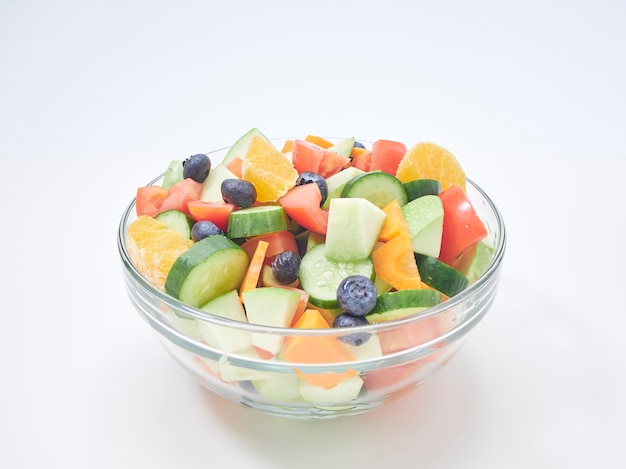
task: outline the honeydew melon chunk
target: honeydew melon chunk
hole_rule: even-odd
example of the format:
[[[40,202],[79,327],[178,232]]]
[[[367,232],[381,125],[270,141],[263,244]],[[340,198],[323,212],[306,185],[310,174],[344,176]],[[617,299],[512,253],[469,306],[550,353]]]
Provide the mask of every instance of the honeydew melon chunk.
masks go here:
[[[346,157],[350,157],[355,141],[355,137],[349,137],[338,142],[334,144],[326,150],[331,151]]]
[[[393,286],[387,283],[383,280],[378,277],[377,276],[374,280],[374,284],[378,295],[391,291],[393,288]]]
[[[224,164],[236,157],[245,158],[250,142],[255,135],[269,142],[270,141],[258,128],[253,128],[239,138],[230,148],[227,152],[222,161]]]
[[[473,283],[486,271],[490,264],[494,253],[494,247],[482,239],[477,245],[476,248],[475,256],[471,264],[467,275],[469,283]]]
[[[444,215],[443,206],[440,198],[435,195],[425,195],[414,200],[404,205],[401,209],[407,224],[411,236],[413,249],[415,253],[422,254],[437,258],[440,252],[443,229],[443,219]]]
[[[299,392],[303,399],[306,401],[319,406],[324,406],[338,404],[346,404],[358,397],[364,383],[360,376],[356,375],[344,379],[332,387],[328,388],[321,386],[314,385],[305,379],[300,379],[299,384]]]
[[[355,262],[369,257],[385,221],[387,214],[371,202],[362,198],[336,198],[331,200],[329,209],[328,226],[325,241],[325,255],[330,259],[341,262]]]
[[[174,184],[183,180],[183,160],[172,160],[168,166],[164,175],[163,181],[161,185],[163,188],[168,189]]]
[[[183,334],[188,337],[198,337],[198,330],[197,323],[194,317],[181,313],[174,311],[169,310],[166,314],[168,318],[170,323],[175,329]]]
[[[382,357],[383,353],[379,339],[376,333],[372,333],[367,341],[364,342],[360,345],[355,345],[344,343],[343,345],[354,358],[357,361],[366,360],[374,358]]]
[[[300,378],[295,374],[277,374],[269,375],[262,378],[251,380],[252,385],[260,395],[272,401],[285,402],[297,402],[302,400],[299,390],[299,386]]]
[[[224,354],[218,361],[218,367],[222,380],[226,382],[247,381],[266,379],[271,379],[278,375],[276,373],[235,365],[228,354]],[[236,355],[247,358],[258,359],[258,356],[254,350],[249,351],[236,354]]]
[[[249,332],[231,327],[200,320],[197,320],[197,326],[198,332],[200,337],[205,340],[208,344],[228,353],[236,353],[246,351],[252,349],[252,341]],[[246,315],[237,290],[232,290],[215,298],[204,305],[200,309],[209,314],[245,323],[247,322]]]
[[[360,175],[366,172],[356,167],[351,166],[327,178],[326,180],[328,191],[328,197],[321,208],[328,209],[330,202],[332,198],[340,197],[346,184],[351,180]]]
[[[218,163],[209,173],[209,174],[202,184],[202,189],[200,199],[206,202],[224,202],[221,190],[221,184],[226,179],[238,179],[236,175],[229,170],[223,163]]]
[[[306,249],[307,252],[317,245],[322,244],[324,244],[325,240],[325,235],[313,232],[308,233]]]
[[[242,297],[249,323],[275,327],[289,327],[292,321],[301,298],[301,294],[297,291],[279,287],[260,287],[243,292]],[[284,341],[284,336],[280,334],[259,333],[251,332],[252,345],[275,355],[279,352]]]

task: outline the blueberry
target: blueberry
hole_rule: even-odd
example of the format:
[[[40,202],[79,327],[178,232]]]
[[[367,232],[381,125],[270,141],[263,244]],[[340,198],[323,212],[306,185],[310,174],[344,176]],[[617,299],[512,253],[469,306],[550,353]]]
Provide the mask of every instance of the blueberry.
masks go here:
[[[190,178],[200,183],[204,182],[210,172],[211,166],[211,162],[209,158],[206,154],[196,154],[183,161],[183,178]]]
[[[355,141],[353,145],[353,146],[357,148],[361,148],[365,149],[367,147],[361,143],[357,141]]]
[[[242,208],[246,208],[251,206],[255,203],[257,194],[254,185],[247,181],[233,178],[229,179],[222,180],[221,188],[222,196],[224,201],[235,205]]]
[[[333,328],[341,328],[354,327],[368,324],[368,321],[362,316],[355,316],[345,313],[341,313],[336,316],[333,322]],[[338,338],[344,343],[357,346],[361,345],[369,340],[371,333],[360,332],[348,334]]]
[[[319,205],[323,205],[327,198],[328,194],[328,187],[326,181],[323,177],[316,173],[312,172],[303,172],[297,177],[296,182],[296,186],[301,185],[312,183],[316,183],[321,193],[322,199]]]
[[[224,236],[224,232],[212,222],[207,220],[208,221],[199,221],[194,224],[192,228],[192,240],[195,242],[210,236],[219,234]]]
[[[299,269],[301,261],[299,254],[293,251],[284,251],[279,253],[271,263],[272,274],[277,281],[282,284],[287,285],[295,281],[298,277]]]
[[[337,289],[337,300],[341,309],[346,313],[356,316],[364,316],[370,312],[375,306],[377,298],[377,293],[375,285],[368,277],[361,275],[350,275],[342,280]]]

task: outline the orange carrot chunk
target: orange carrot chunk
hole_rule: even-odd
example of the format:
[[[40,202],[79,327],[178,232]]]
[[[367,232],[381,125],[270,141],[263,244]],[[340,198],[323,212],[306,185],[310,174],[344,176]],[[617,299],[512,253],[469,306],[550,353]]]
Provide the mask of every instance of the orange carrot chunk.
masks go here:
[[[267,241],[260,240],[251,259],[240,288],[240,298],[243,303],[243,292],[257,288],[259,281],[262,268],[264,264],[265,255],[267,251],[269,244]]]
[[[402,212],[401,207],[397,200],[394,200],[382,209],[387,215],[385,222],[379,235],[379,241],[386,242],[390,240],[402,232],[409,231],[406,221]]]
[[[421,280],[415,259],[410,235],[408,231],[403,231],[373,251],[372,255],[372,259],[376,275],[382,280],[393,287],[397,290],[417,289],[421,289]]]
[[[292,151],[294,141],[290,139],[285,140],[285,141],[281,150],[281,153],[286,153]]]
[[[330,148],[333,144],[333,143],[326,139],[322,137],[315,135],[310,135],[310,134],[305,137],[305,140],[309,142],[319,146],[325,149]]]
[[[341,343],[337,338],[330,336],[304,336],[292,335],[286,339],[282,355],[283,359],[288,362],[306,364],[347,362],[355,359],[352,355]],[[331,373],[309,374],[302,373],[296,370],[297,374],[313,385],[329,388],[334,386],[343,380],[358,373],[351,369],[342,373]],[[293,327],[304,329],[328,329],[330,326],[319,311],[315,309],[306,309]]]

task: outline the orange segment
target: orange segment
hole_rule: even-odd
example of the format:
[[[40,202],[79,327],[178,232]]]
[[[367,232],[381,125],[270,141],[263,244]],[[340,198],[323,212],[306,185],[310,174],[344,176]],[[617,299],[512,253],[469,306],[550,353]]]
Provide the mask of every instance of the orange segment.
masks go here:
[[[254,185],[257,193],[257,201],[262,203],[269,202],[275,202],[290,189],[294,187],[298,174],[292,163],[276,148],[268,141],[255,135],[252,139],[242,165],[242,179],[246,180]]]
[[[465,190],[466,184],[466,176],[460,164],[453,154],[446,149],[434,143],[426,143],[422,142],[417,144],[410,148],[400,162],[396,174],[396,176],[402,183],[417,179],[434,179],[440,182],[442,191],[453,185],[458,184]]]
[[[163,290],[166,278],[173,263],[183,252],[193,245],[193,241],[187,238],[177,231],[169,229],[162,223],[149,216],[140,216],[129,225],[127,233],[127,249],[131,259],[139,271],[154,285]]]

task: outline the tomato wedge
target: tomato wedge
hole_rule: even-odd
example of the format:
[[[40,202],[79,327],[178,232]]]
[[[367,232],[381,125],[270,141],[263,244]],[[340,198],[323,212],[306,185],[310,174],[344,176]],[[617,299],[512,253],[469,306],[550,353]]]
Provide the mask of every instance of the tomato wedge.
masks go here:
[[[368,172],[370,169],[372,161],[372,153],[369,149],[354,155],[351,159],[350,165],[363,171]]]
[[[174,209],[179,210],[189,216],[188,202],[199,199],[202,191],[202,184],[190,178],[187,178],[172,185],[168,190],[168,194],[163,203],[160,209],[161,212]]]
[[[325,150],[323,158],[320,164],[318,174],[324,178],[327,178],[339,172],[351,161],[350,158],[344,156],[333,151]]]
[[[400,161],[407,152],[406,146],[400,142],[390,140],[378,139],[372,146],[371,164],[369,170],[379,170],[391,174],[395,176]]]
[[[136,195],[136,212],[137,216],[147,215],[153,217],[158,214],[164,201],[168,194],[168,190],[160,186],[146,186],[138,188]]]
[[[439,194],[443,207],[444,214],[443,229],[441,248],[439,260],[449,265],[454,265],[458,257],[474,246],[481,240],[487,236],[487,230],[476,212],[465,192],[459,185],[453,185]]]
[[[212,221],[219,228],[224,231],[227,230],[229,214],[236,209],[235,205],[229,203],[213,202],[208,202],[200,200],[194,200],[187,203],[187,207],[191,217],[196,221]]]
[[[279,202],[289,217],[301,226],[314,232],[321,234],[326,234],[328,222],[328,212],[324,210],[320,207],[321,199],[321,194],[317,184],[304,184],[293,188],[286,194],[279,199]]]
[[[245,241],[241,246],[241,247],[251,258],[260,240],[268,242],[268,247],[265,256],[264,264],[271,264],[278,253],[289,250],[298,253],[298,246],[294,234],[286,230],[282,230],[274,232],[255,236]]]
[[[319,173],[320,165],[324,157],[325,150],[322,148],[310,142],[303,140],[293,140],[292,157],[293,164],[298,173],[309,172]]]
[[[296,140],[293,142],[292,155],[292,159],[294,166],[299,174],[306,172],[314,172],[325,178],[327,178],[338,172],[342,169],[350,162],[350,158],[346,157],[309,141],[303,140]]]

